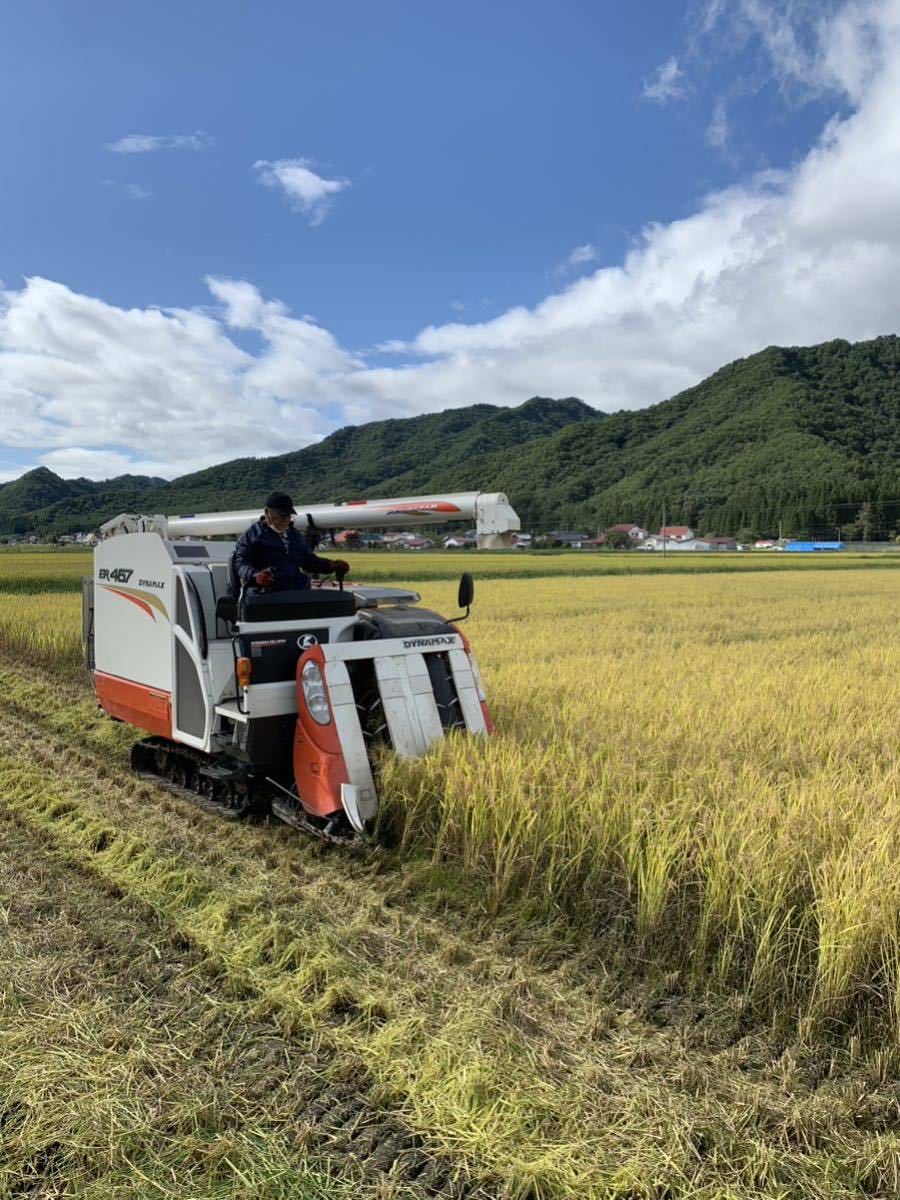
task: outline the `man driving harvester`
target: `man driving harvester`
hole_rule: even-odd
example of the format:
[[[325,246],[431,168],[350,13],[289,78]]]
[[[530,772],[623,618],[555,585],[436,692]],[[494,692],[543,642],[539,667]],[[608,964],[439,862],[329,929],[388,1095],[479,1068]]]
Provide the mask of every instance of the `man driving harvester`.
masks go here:
[[[285,493],[274,492],[266,499],[264,515],[240,537],[235,550],[234,565],[243,586],[269,590],[304,589],[310,586],[308,571],[324,574],[334,573],[340,582],[349,571],[349,564],[345,561],[322,558],[314,554],[305,538],[293,527],[292,517],[296,512],[291,497]]]

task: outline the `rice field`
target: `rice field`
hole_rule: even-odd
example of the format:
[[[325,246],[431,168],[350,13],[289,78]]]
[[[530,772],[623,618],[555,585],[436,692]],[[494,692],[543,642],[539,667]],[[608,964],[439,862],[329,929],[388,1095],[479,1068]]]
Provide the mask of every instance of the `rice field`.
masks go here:
[[[900,569],[900,554],[789,554],[778,552],[668,553],[648,552],[501,551],[493,552],[413,552],[377,550],[359,552],[347,551],[355,566],[355,578],[373,583],[416,583],[457,579],[462,569],[473,569],[481,579],[527,579],[548,577],[595,578],[607,576],[742,573],[815,570]],[[74,547],[61,550],[45,547],[23,549],[0,547],[0,596],[11,593],[80,592],[82,576],[90,573],[90,553]]]
[[[146,1195],[490,1195],[515,1200],[893,1196],[900,1184],[900,878],[896,714],[900,700],[900,634],[893,619],[900,583],[893,560],[756,558],[734,555],[631,567],[632,555],[357,556],[367,578],[415,583],[428,607],[455,612],[455,573],[464,565],[477,572],[476,604],[468,627],[500,734],[482,743],[450,738],[422,761],[383,760],[385,851],[355,859],[307,845],[287,828],[224,826],[127,775],[128,730],[98,716],[79,677],[81,555],[0,555],[0,677],[10,719],[0,734],[0,825],[108,889],[101,905],[85,896],[92,928],[136,904],[130,923],[184,939],[184,954],[212,972],[206,1019],[199,998],[169,1010],[174,1044],[203,1057],[202,1022],[238,1003],[249,1040],[277,1039],[285,1063],[315,1047],[326,1088],[358,1086],[357,1111],[404,1131],[431,1174],[380,1169],[354,1144],[306,1135],[301,1151],[286,1134],[303,1109],[277,1110],[278,1087],[247,1105],[240,1139],[221,1113],[251,1059],[204,1079],[213,1115],[199,1125],[177,1087],[162,1099],[132,1072],[63,1118],[44,1101],[58,1073],[70,1035],[79,1071],[98,1072],[102,1048],[77,1038],[60,993],[42,997],[55,1016],[42,1049],[35,1017],[37,984],[0,991],[0,1078],[16,1097],[15,1139],[0,1148],[0,1181],[23,1188],[40,1150],[78,1137],[76,1151],[52,1157],[51,1195],[119,1196],[133,1161],[144,1165]],[[152,1013],[120,1015],[130,970],[125,960],[93,986],[110,1013],[107,1037],[151,1039]],[[78,968],[61,939],[21,953],[49,978],[54,954]],[[195,1139],[204,1132],[189,1176],[166,1149],[166,1138]],[[37,883],[24,879],[0,896],[0,911],[10,912]]]

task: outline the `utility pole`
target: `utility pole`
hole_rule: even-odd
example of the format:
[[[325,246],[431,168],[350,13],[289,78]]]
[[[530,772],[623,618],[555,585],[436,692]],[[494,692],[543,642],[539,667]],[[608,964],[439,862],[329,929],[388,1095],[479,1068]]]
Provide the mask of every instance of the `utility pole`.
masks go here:
[[[666,527],[667,529],[666,520],[666,507],[664,502],[663,506],[662,521],[662,533],[663,555],[664,559],[666,555],[667,538]]]

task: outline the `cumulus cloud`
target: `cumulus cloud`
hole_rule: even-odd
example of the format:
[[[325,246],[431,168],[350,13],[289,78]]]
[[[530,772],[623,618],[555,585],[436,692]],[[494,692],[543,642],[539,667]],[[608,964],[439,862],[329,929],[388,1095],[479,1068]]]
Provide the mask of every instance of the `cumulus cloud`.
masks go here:
[[[241,292],[226,281],[212,283],[224,306],[220,318],[189,309],[121,309],[48,280],[33,277],[21,290],[0,294],[0,413],[6,446],[31,452],[48,465],[65,465],[77,474],[103,474],[108,466],[145,472],[171,475],[250,452],[273,453],[320,438],[329,427],[314,406],[327,403],[330,372],[338,365],[344,373],[353,369],[355,360],[341,352],[327,333],[307,321],[290,318],[281,305],[259,299],[255,307],[242,309]],[[257,358],[238,347],[227,332],[251,318],[265,342],[265,352]],[[103,452],[91,462],[84,457],[87,451]],[[109,459],[110,448],[128,455]]]
[[[900,0],[859,0],[796,32],[796,43],[825,65],[839,95],[835,112],[804,159],[789,169],[761,173],[704,197],[690,216],[640,230],[622,264],[593,269],[532,308],[516,307],[480,324],[455,321],[425,328],[409,342],[388,345],[399,361],[352,353],[310,317],[298,316],[245,280],[210,278],[211,305],[201,310],[118,308],[41,278],[0,294],[0,427],[5,444],[36,462],[63,451],[83,456],[69,466],[85,470],[85,451],[120,454],[137,463],[163,463],[169,475],[246,453],[276,453],[316,439],[339,425],[484,401],[515,405],[534,393],[579,396],[605,410],[642,407],[689,386],[727,361],[773,344],[805,344],[837,337],[862,338],[900,330],[900,174],[895,167],[900,146]],[[260,344],[252,354],[244,348],[249,332]]]
[[[289,200],[291,207],[307,216],[310,225],[316,226],[322,223],[329,211],[331,198],[350,186],[350,181],[345,179],[327,179],[319,175],[313,168],[314,164],[307,158],[270,161],[260,160],[253,165],[258,174],[258,181],[265,186],[281,189]]]
[[[168,135],[129,134],[105,145],[106,149],[115,153],[126,154],[147,153],[167,149],[200,151],[212,144],[212,139],[201,132],[188,135],[178,134]]]
[[[642,94],[644,98],[662,104],[666,103],[671,100],[680,99],[686,94],[684,84],[684,75],[677,58],[671,57],[658,68],[652,80],[645,82]]]

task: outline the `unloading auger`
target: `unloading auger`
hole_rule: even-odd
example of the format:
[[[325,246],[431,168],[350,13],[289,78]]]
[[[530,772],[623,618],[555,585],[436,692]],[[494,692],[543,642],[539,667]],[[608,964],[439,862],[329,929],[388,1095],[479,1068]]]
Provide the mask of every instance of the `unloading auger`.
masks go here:
[[[207,539],[238,536],[258,518],[258,510],[170,517],[123,514],[104,525],[94,555],[93,576],[83,581],[84,658],[99,704],[108,715],[150,734],[132,748],[133,769],[233,821],[267,809],[286,822],[325,840],[347,842],[371,830],[379,807],[372,757],[383,744],[402,757],[418,757],[450,728],[483,735],[493,730],[477,663],[465,635],[451,621],[418,606],[419,594],[407,589],[347,585],[272,592],[241,591],[232,562],[235,542]],[[458,521],[475,524],[480,548],[509,545],[520,521],[503,494],[465,493],[302,508],[294,522],[300,529],[393,528]],[[470,574],[463,575],[458,600],[467,617],[474,590]]]

